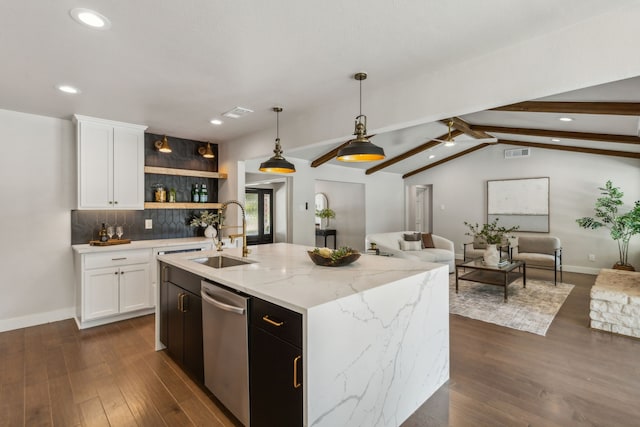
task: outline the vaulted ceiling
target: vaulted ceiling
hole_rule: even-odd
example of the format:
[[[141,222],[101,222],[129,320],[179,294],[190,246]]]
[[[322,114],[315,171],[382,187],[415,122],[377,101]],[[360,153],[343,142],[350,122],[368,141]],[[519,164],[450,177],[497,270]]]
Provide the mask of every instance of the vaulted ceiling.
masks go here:
[[[640,159],[640,77],[637,77],[553,96],[538,100],[509,105],[453,118],[455,146],[448,146],[433,139],[445,139],[448,134],[447,127],[448,119],[376,135],[371,138],[372,142],[384,148],[388,157],[382,161],[373,163],[351,163],[346,166],[364,169],[368,175],[380,171],[398,173],[408,177],[484,148],[493,144],[477,142],[478,138],[494,137],[507,149],[518,147],[530,147],[534,149],[559,150]],[[291,156],[310,160],[312,167],[321,167],[326,163],[344,166],[347,164],[335,160],[335,154],[341,143],[331,146],[318,146],[293,150]],[[560,121],[567,117],[572,121]]]

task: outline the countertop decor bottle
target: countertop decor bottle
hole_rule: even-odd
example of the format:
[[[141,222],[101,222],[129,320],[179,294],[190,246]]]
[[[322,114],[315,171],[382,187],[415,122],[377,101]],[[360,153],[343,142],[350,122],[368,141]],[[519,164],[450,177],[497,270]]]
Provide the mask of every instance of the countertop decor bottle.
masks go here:
[[[109,239],[106,228],[106,224],[104,223],[102,223],[102,225],[98,235],[101,242],[107,242]]]
[[[206,186],[207,185],[203,183],[201,187],[200,196],[200,202],[205,203],[208,201],[208,192]]]
[[[199,202],[200,199],[199,188],[198,184],[194,184],[192,191],[192,202]]]

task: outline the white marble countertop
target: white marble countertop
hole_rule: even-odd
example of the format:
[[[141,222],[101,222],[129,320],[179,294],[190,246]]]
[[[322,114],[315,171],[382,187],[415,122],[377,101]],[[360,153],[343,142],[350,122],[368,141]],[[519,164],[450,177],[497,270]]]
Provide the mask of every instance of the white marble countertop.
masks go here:
[[[159,260],[191,272],[202,277],[304,314],[308,309],[421,274],[429,270],[447,267],[441,264],[422,262],[364,254],[352,264],[338,267],[324,267],[315,265],[306,252],[314,248],[293,244],[279,243],[275,244],[252,246],[250,255],[244,259],[252,262],[251,264],[217,269],[193,261],[194,258],[220,255],[216,250],[193,253],[182,253],[160,256]],[[241,248],[230,248],[223,251],[223,255],[241,259]]]
[[[143,240],[133,241],[130,243],[126,244],[103,246],[92,246],[88,244],[82,244],[72,245],[72,249],[78,253],[85,253],[118,251],[122,250],[143,249],[159,248],[166,247],[202,243],[211,243],[211,239],[202,237],[194,237],[190,238],[181,238],[163,239]]]

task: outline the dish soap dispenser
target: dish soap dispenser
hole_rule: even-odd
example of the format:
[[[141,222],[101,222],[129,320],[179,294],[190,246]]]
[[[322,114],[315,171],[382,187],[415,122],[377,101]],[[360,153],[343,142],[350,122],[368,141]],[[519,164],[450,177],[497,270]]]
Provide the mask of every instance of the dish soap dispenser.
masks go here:
[[[109,238],[107,232],[105,223],[102,223],[101,229],[100,229],[98,237],[101,242],[107,242]]]

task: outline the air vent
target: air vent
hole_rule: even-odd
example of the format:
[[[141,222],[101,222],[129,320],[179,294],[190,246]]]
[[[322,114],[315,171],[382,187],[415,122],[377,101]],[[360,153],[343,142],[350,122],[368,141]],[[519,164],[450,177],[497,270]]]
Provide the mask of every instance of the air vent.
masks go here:
[[[229,118],[236,119],[240,118],[248,114],[253,113],[253,110],[241,107],[235,107],[233,109],[222,114],[222,116]]]
[[[530,155],[530,148],[520,148],[516,149],[510,149],[504,150],[504,155],[505,159],[510,159],[524,157],[529,157]]]

